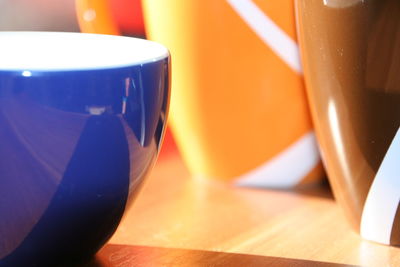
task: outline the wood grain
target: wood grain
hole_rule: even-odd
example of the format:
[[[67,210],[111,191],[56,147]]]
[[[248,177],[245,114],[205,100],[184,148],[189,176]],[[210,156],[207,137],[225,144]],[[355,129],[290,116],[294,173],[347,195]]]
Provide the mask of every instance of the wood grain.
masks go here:
[[[194,250],[153,247],[139,246],[117,245],[107,245],[102,250],[98,257],[84,267],[112,267],[116,266],[121,267],[142,266],[140,267],[151,266],[179,266],[183,267],[204,266],[219,266],[223,267],[227,266],[231,267],[254,266],[274,266],[278,267],[285,266],[306,267],[310,266],[323,267],[334,267],[345,266],[340,264],[329,263],[305,260],[281,258],[277,257],[261,256],[245,254]],[[345,265],[348,266],[355,266],[353,265]]]
[[[400,266],[400,248],[380,245],[361,240],[359,236],[351,230],[341,211],[334,201],[328,187],[303,188],[297,191],[279,191],[239,188],[218,182],[190,177],[189,173],[176,153],[166,155],[162,155],[133,205],[128,210],[116,233],[107,245],[97,255],[97,266],[224,266],[240,266],[233,263],[247,263],[241,266],[265,266],[275,263],[281,266],[307,266],[324,263],[369,266]],[[109,254],[125,251],[129,260],[126,265],[109,262]]]

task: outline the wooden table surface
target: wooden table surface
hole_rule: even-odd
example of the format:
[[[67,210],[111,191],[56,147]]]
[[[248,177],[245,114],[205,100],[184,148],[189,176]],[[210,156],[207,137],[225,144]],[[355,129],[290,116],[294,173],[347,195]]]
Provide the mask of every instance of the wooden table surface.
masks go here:
[[[347,265],[370,266],[400,266],[400,248],[385,246],[361,240],[359,236],[351,230],[342,212],[333,199],[328,187],[321,186],[295,191],[278,191],[263,189],[238,188],[213,181],[191,177],[178,154],[174,152],[162,154],[134,203],[128,210],[116,233],[105,247],[98,254],[90,266],[102,267],[159,266],[340,266]]]

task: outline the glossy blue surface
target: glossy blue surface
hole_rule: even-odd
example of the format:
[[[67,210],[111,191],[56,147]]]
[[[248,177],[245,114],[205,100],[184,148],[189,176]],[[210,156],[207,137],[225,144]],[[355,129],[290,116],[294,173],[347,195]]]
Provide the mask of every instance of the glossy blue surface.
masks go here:
[[[93,70],[67,71],[0,71],[0,266],[54,266],[63,262],[85,259],[91,256],[108,240],[115,230],[128,202],[137,190],[157,155],[164,130],[169,96],[169,57],[162,60],[129,67]]]

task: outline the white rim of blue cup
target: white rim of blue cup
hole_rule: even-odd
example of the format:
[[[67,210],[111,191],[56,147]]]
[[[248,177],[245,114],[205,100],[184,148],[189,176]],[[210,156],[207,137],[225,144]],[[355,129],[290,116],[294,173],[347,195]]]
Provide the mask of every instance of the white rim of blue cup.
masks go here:
[[[168,49],[162,45],[154,42],[142,39],[129,37],[95,34],[63,32],[0,32],[0,70],[23,71],[66,71],[71,70],[75,71],[125,67],[153,62],[161,60],[169,56]]]

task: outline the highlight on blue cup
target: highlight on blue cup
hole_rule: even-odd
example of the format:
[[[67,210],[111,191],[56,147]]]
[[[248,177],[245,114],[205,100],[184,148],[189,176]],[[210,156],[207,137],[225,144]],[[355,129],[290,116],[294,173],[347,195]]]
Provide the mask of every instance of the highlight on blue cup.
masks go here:
[[[128,204],[132,200],[155,161],[164,135],[169,103],[170,58],[168,50],[159,44],[145,40],[126,37],[75,33],[27,32],[1,32],[0,38],[0,266],[50,266],[89,259],[102,247],[115,231]]]

